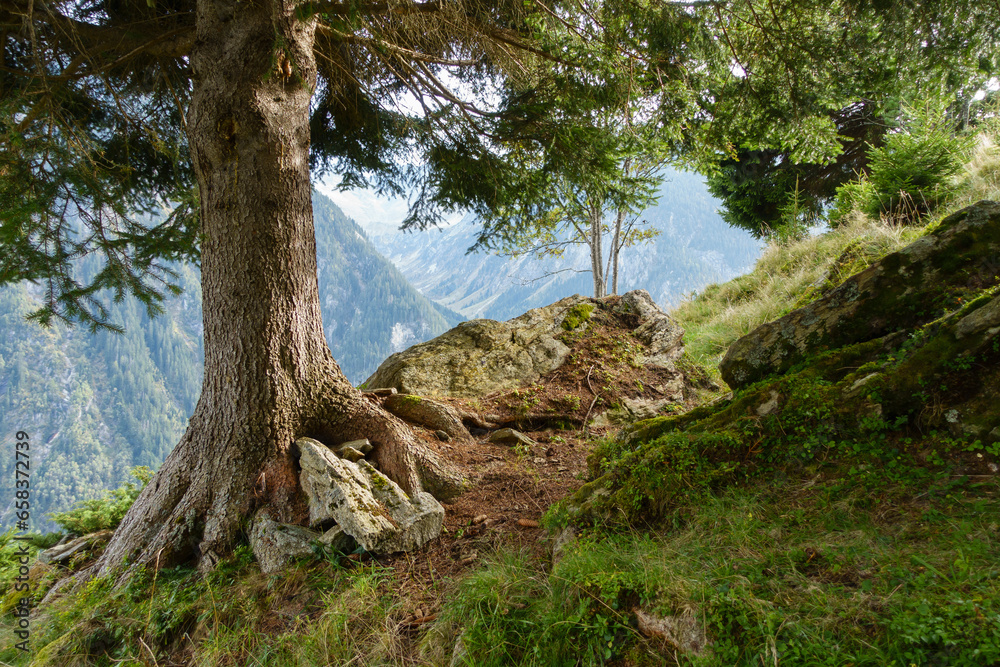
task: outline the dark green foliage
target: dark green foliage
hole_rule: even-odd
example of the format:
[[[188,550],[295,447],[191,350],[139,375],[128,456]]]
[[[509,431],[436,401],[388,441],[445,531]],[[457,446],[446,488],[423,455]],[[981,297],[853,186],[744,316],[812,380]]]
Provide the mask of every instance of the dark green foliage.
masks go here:
[[[92,58],[108,47],[94,45],[89,36],[78,35],[74,44],[69,27],[40,23],[25,31],[16,27],[21,20],[3,16],[5,68],[0,78],[0,248],[0,286],[30,280],[46,286],[46,294],[31,316],[46,325],[54,320],[81,321],[94,328],[120,326],[112,323],[109,304],[128,295],[136,297],[152,315],[159,312],[164,295],[177,289],[179,281],[167,264],[171,260],[197,258],[197,218],[182,117],[187,91],[185,66],[176,61],[140,58],[129,67],[104,67],[78,56],[75,49],[93,47]],[[97,259],[98,268],[82,275],[74,266],[81,257]],[[104,17],[108,24],[123,25],[131,11]],[[172,12],[161,4],[158,9],[142,7],[144,18]],[[135,48],[140,45],[121,35],[118,46]],[[86,13],[94,17],[101,15],[97,3],[89,3]],[[165,201],[176,206],[167,218],[160,216]],[[101,69],[100,77],[84,75],[89,69]],[[44,77],[66,68],[67,76]]]
[[[900,100],[937,98],[943,94],[951,106],[957,127],[968,119],[971,98],[992,76],[1000,17],[995,8],[964,0],[954,2],[872,3],[867,0],[831,5],[827,3],[781,3],[750,1],[730,4],[717,15],[739,73],[719,76],[710,106],[715,124],[708,132],[718,135],[717,170],[711,179],[712,192],[724,200],[727,221],[760,235],[781,227],[783,208],[798,189],[803,210],[814,215],[831,202],[837,187],[868,171],[868,146],[877,147],[899,113]]]
[[[128,471],[137,482],[130,482],[97,498],[81,501],[68,511],[52,513],[49,517],[66,532],[84,535],[102,530],[113,529],[117,527],[142,490],[147,485],[153,474],[149,467],[141,466]]]
[[[881,146],[871,148],[869,152],[870,166],[867,175],[838,189],[836,205],[829,218],[834,225],[855,209],[873,217],[883,216],[889,219],[904,222],[918,222],[930,209],[945,204],[956,190],[949,180],[961,171],[973,142],[973,136],[956,133],[954,122],[940,106],[929,104],[927,108],[910,112],[909,117],[900,127],[886,135]]]
[[[830,163],[795,163],[788,150],[742,148],[733,157],[722,160],[708,176],[709,190],[723,202],[722,218],[731,225],[747,230],[759,238],[776,232],[789,221],[783,215],[797,192],[799,214],[813,223],[836,195],[838,187],[868,169],[868,150],[870,146],[879,146],[886,129],[885,120],[876,115],[871,102],[860,102],[833,114],[843,151]]]

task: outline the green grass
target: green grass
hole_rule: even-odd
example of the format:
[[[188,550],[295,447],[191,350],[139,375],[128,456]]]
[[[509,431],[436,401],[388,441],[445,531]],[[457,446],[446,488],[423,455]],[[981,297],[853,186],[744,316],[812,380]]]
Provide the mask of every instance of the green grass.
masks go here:
[[[841,479],[808,476],[738,488],[707,498],[692,511],[684,529],[660,536],[632,532],[594,533],[578,542],[551,571],[523,556],[502,557],[465,581],[449,602],[445,614],[479,665],[599,665],[626,658],[629,665],[683,664],[726,667],[738,665],[985,665],[1000,662],[1000,537],[996,523],[1000,502],[996,482],[977,487],[966,482],[941,493],[912,498],[908,490],[881,484],[879,490],[845,485]],[[664,616],[693,613],[712,638],[711,648],[698,657],[673,655],[637,632],[633,607]]]
[[[710,285],[671,312],[686,330],[685,343],[688,353],[694,361],[711,366],[716,365],[732,342],[764,323],[776,319],[801,306],[884,256],[905,246],[920,236],[936,222],[964,207],[984,199],[1000,201],[1000,149],[993,138],[999,135],[992,127],[978,137],[971,158],[953,184],[954,195],[946,206],[932,212],[927,219],[931,221],[927,227],[911,227],[896,225],[890,220],[873,219],[857,211],[848,215],[840,226],[823,234],[784,244],[772,243],[750,273],[723,284]]]
[[[180,658],[192,665],[402,665],[401,635],[392,619],[400,615],[393,571],[374,564],[342,567],[334,563],[309,563],[287,568],[280,576],[261,575],[248,548],[243,548],[206,578],[186,567],[136,575],[124,586],[115,588],[110,580],[93,580],[77,593],[48,605],[32,624],[33,665],[153,665]],[[0,664],[28,665],[30,657],[15,649],[11,626],[0,627]]]
[[[763,324],[780,317],[816,297],[825,289],[831,289],[886,254],[898,250],[922,235],[924,229],[887,225],[856,216],[850,223],[821,235],[810,237],[788,245],[771,244],[757,263],[753,271],[723,284],[710,285],[693,298],[681,304],[671,314],[684,326],[686,351],[695,362],[715,367],[733,342]]]

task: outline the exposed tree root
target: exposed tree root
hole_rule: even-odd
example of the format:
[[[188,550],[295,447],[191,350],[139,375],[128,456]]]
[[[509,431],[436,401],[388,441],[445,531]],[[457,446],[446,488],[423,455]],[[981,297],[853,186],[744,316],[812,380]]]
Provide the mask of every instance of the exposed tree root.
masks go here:
[[[266,506],[279,521],[295,521],[303,505],[293,444],[298,437],[311,436],[331,446],[355,439],[368,438],[374,446],[373,464],[410,494],[424,490],[445,501],[464,491],[466,481],[458,472],[418,440],[406,424],[363,396],[336,373],[326,387],[312,387],[299,399],[297,411],[273,406],[254,409],[249,420],[241,410],[229,411],[229,416],[241,413],[243,425],[225,424],[214,402],[203,397],[185,435],[129,511],[100,560],[96,571],[102,576],[116,573],[124,577],[135,566],[164,567],[194,560],[202,571],[211,570],[220,559],[231,553],[247,529],[246,523],[256,510]],[[211,420],[204,415],[212,408]]]

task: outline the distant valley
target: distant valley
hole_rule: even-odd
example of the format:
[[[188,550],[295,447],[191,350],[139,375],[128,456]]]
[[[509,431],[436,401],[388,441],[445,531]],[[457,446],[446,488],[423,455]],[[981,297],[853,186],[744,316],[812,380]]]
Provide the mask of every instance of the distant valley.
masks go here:
[[[31,516],[34,527],[46,526],[45,513],[69,508],[73,503],[126,482],[130,468],[139,464],[157,468],[181,436],[200,394],[203,356],[201,322],[200,273],[194,265],[176,266],[184,294],[165,301],[166,314],[151,319],[134,299],[109,304],[110,320],[126,328],[123,335],[102,331],[92,335],[87,328],[56,325],[47,330],[23,319],[42,299],[41,287],[23,284],[0,289],[0,431],[4,443],[13,443],[16,431],[28,432],[31,443]],[[463,318],[417,293],[394,266],[376,252],[363,230],[323,195],[314,199],[321,306],[327,340],[344,373],[356,384],[364,380],[387,355],[444,332]],[[0,478],[0,524],[12,525],[13,473]],[[0,448],[0,465],[12,472],[13,446]],[[96,270],[85,261],[80,271]]]
[[[476,221],[470,216],[451,226],[419,232],[400,232],[396,225],[374,216],[361,222],[375,246],[401,270],[408,280],[426,296],[470,319],[481,317],[504,320],[572,294],[592,295],[592,281],[589,271],[589,256],[584,246],[572,247],[563,257],[539,260],[527,255],[513,259],[486,254],[465,254],[475,241]],[[686,295],[711,283],[722,282],[750,270],[761,252],[761,243],[745,232],[728,226],[717,213],[719,202],[708,193],[702,175],[668,169],[661,187],[658,204],[644,212],[641,218],[660,231],[660,235],[647,244],[622,250],[619,292],[643,288],[664,308],[675,305]],[[375,216],[384,211],[373,208]]]

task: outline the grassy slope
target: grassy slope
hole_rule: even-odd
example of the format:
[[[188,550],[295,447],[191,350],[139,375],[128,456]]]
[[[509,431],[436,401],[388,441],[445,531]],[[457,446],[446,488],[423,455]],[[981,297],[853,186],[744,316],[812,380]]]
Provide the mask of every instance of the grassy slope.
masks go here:
[[[401,622],[414,615],[390,569],[336,559],[300,566],[278,577],[262,577],[243,551],[206,580],[180,569],[141,579],[115,592],[102,582],[32,621],[32,644],[40,664],[368,665],[449,664],[456,653],[469,665],[902,665],[1000,665],[1000,495],[995,476],[971,477],[956,470],[956,464],[998,455],[943,433],[908,442],[888,424],[862,418],[856,431],[831,442],[818,428],[837,408],[828,395],[832,383],[819,373],[784,380],[798,401],[783,423],[738,430],[669,431],[661,422],[635,432],[631,440],[603,443],[592,458],[594,474],[623,469],[631,476],[635,512],[622,511],[609,522],[584,530],[555,564],[526,554],[498,553],[462,582],[439,582],[434,592],[444,600],[433,621],[416,627]],[[689,355],[711,365],[734,339],[801,304],[827,284],[834,284],[919,235],[921,230],[888,228],[859,219],[831,233],[768,251],[752,274],[707,290],[675,312],[688,330]],[[679,653],[638,630],[634,609],[691,620],[713,643],[702,655]],[[969,168],[959,206],[983,198],[1000,199],[1000,158],[984,148]],[[773,455],[769,463],[748,471],[709,459],[689,443],[748,446]],[[650,465],[636,456],[666,452],[672,465]],[[27,664],[27,658],[11,648],[0,655],[5,663]],[[13,642],[13,623],[8,615],[0,634],[3,646]],[[552,525],[567,518],[561,508],[550,515]],[[705,408],[687,421],[718,413]]]

